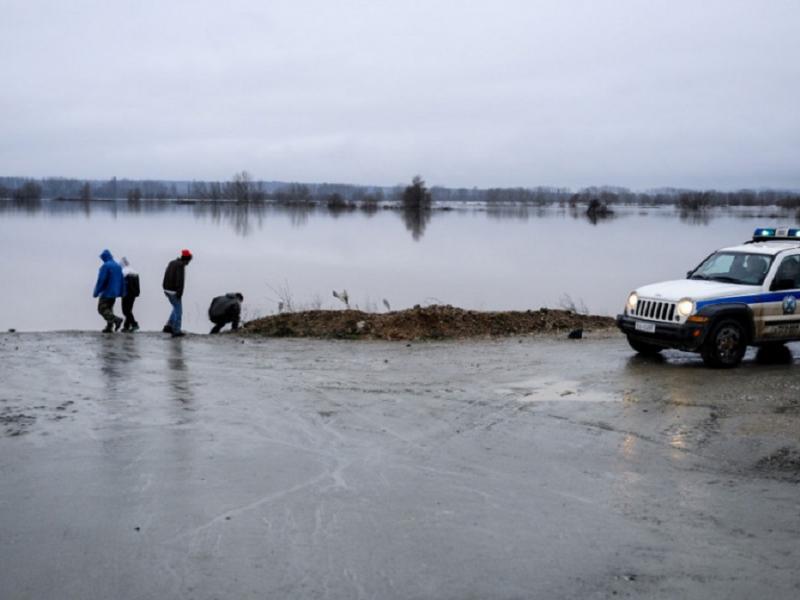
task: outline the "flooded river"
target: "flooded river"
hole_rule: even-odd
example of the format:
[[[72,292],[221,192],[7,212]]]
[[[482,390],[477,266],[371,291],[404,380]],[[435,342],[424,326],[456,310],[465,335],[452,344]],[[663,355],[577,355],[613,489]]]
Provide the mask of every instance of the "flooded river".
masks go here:
[[[347,290],[351,306],[373,311],[408,308],[416,304],[440,303],[485,310],[559,307],[570,303],[598,314],[614,315],[632,287],[659,280],[681,277],[712,250],[748,239],[756,226],[792,223],[795,216],[772,209],[723,210],[687,215],[672,208],[615,207],[615,217],[592,223],[582,211],[565,207],[492,209],[469,207],[433,211],[429,219],[414,222],[397,209],[383,209],[372,213],[262,207],[213,206],[206,204],[88,203],[45,201],[31,208],[0,204],[0,276],[5,292],[0,298],[0,330],[40,331],[98,329],[103,325],[91,295],[102,249],[109,248],[117,258],[127,256],[141,277],[142,292],[134,311],[144,330],[160,329],[170,310],[160,288],[165,264],[186,247],[196,256],[188,269],[183,318],[187,330],[201,332],[209,328],[206,312],[212,297],[231,291],[244,293],[246,318],[277,312],[281,303],[284,308],[339,308],[344,306],[331,292]]]

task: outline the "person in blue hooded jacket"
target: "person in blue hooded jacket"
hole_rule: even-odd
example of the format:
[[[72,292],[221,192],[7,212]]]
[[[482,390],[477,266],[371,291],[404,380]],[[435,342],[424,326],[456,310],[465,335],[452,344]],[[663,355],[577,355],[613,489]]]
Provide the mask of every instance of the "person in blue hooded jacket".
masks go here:
[[[122,318],[114,315],[113,309],[116,298],[125,296],[125,283],[121,266],[114,260],[110,251],[106,249],[101,253],[100,258],[103,262],[99,270],[96,284],[93,293],[93,297],[98,298],[98,313],[105,319],[107,324],[103,332],[108,333],[119,330],[123,322]]]

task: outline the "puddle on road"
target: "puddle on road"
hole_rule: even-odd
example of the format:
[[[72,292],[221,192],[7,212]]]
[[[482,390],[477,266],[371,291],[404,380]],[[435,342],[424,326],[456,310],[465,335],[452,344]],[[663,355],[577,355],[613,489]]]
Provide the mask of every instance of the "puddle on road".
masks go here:
[[[622,397],[605,391],[590,388],[578,381],[548,378],[535,378],[513,383],[495,390],[498,394],[510,395],[520,402],[545,402],[564,401],[597,402],[622,401]]]

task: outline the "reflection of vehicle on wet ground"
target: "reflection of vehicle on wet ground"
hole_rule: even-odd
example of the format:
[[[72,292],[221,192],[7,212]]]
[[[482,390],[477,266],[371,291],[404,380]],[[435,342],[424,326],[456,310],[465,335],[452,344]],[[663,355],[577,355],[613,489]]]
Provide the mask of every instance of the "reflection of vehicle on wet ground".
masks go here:
[[[640,354],[656,354],[666,347],[701,353],[707,366],[732,367],[740,363],[748,344],[768,348],[779,348],[788,341],[800,340],[800,317],[797,313],[797,300],[800,295],[800,228],[760,228],[755,230],[752,240],[741,245],[722,249],[712,254],[682,280],[662,282],[641,287],[629,294],[623,314],[617,316],[617,324],[626,335],[631,346]]]

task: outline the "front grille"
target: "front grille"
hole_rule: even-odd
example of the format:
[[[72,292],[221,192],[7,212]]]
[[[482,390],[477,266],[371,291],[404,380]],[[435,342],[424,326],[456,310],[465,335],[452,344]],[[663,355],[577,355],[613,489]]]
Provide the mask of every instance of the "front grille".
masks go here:
[[[650,320],[671,322],[677,320],[675,315],[676,303],[644,299],[640,298],[633,314],[637,317]]]

